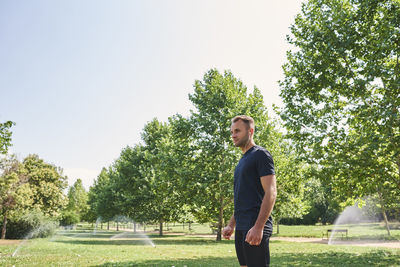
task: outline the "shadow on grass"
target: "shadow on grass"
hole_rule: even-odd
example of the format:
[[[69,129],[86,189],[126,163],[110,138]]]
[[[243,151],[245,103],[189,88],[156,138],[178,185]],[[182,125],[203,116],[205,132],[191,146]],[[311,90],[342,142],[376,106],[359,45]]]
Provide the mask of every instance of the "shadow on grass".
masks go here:
[[[283,253],[271,255],[271,266],[314,266],[318,267],[337,266],[387,266],[400,266],[400,258],[398,254],[382,251],[377,251],[360,254],[356,254],[332,252],[312,254],[303,254]],[[117,267],[128,266],[143,266],[147,267],[154,266],[169,267],[173,266],[180,267],[186,266],[190,267],[205,266],[215,267],[230,266],[238,266],[237,258],[233,256],[231,257],[204,257],[196,259],[164,260],[133,261],[115,262],[111,262],[96,266],[105,267],[113,266]]]
[[[143,246],[144,245],[149,244],[149,241],[145,238],[138,236],[130,236],[129,238],[119,239],[108,239],[100,240],[84,239],[62,240],[56,240],[52,242],[69,244],[88,245],[139,245]],[[191,237],[186,239],[181,237],[174,239],[175,236],[154,237],[150,236],[150,240],[157,246],[176,245],[219,245],[222,243],[211,239],[207,239],[199,237]],[[233,241],[225,241],[225,240],[221,242],[229,242],[233,244]]]
[[[137,261],[111,262],[100,265],[95,265],[93,266],[106,267],[123,267],[130,266],[134,267],[138,266],[143,267],[141,266],[148,267],[169,267],[173,266],[178,267],[184,267],[182,266],[193,267],[215,266],[222,267],[238,267],[238,262],[236,257],[202,257],[197,259],[191,259],[169,260],[159,260]]]

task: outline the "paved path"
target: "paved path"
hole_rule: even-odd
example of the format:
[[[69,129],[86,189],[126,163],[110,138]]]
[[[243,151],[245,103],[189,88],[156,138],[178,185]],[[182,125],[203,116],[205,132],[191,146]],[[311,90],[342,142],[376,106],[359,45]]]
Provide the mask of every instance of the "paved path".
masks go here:
[[[9,245],[18,244],[22,241],[20,240],[10,240],[6,239],[4,240],[0,240],[0,245]]]
[[[371,240],[351,240],[347,241],[335,241],[335,245],[346,245],[359,246],[378,247],[395,248],[400,249],[400,241]],[[293,237],[271,237],[271,240],[277,240],[293,242],[310,243],[328,244],[328,240],[327,239],[315,238]]]

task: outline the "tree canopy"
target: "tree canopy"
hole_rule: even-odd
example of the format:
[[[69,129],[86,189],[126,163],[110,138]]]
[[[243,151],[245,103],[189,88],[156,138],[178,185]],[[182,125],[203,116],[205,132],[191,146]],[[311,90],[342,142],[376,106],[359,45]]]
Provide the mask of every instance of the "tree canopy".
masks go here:
[[[10,130],[10,129],[15,123],[11,121],[7,121],[3,123],[0,123],[0,154],[6,154],[8,150],[8,147],[11,146],[11,137],[12,133]]]
[[[21,162],[12,154],[0,159],[0,216],[2,219],[2,234],[1,238],[5,238],[7,224],[9,219],[16,220],[29,213],[39,213],[47,217],[58,218],[62,210],[66,204],[66,199],[63,190],[66,185],[66,177],[62,175],[61,169],[51,164],[47,163],[36,155],[29,155]]]
[[[285,105],[280,114],[288,131],[289,137],[295,141],[299,152],[305,160],[318,165],[326,178],[334,185],[334,189],[345,198],[355,198],[377,193],[386,197],[385,204],[398,200],[400,190],[400,88],[399,63],[400,41],[400,2],[395,0],[311,0],[302,5],[302,12],[297,16],[287,40],[295,48],[287,53],[287,63],[283,66],[285,77],[280,83],[282,99]]]

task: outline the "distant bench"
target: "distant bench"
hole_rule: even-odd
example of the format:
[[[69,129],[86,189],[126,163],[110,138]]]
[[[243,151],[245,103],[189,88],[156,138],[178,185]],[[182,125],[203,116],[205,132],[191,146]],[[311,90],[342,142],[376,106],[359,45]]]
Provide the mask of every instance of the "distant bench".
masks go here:
[[[329,233],[333,234],[331,233],[335,232],[343,234],[342,235],[342,238],[344,233],[346,234],[346,240],[348,237],[348,229],[328,229],[327,232],[327,238],[329,238]]]

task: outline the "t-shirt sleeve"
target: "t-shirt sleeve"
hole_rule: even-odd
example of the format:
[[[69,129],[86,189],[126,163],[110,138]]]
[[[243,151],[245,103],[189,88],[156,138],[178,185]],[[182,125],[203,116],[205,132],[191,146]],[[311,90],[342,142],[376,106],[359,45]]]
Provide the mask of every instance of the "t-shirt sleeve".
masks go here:
[[[271,155],[268,151],[259,151],[259,152],[257,156],[257,170],[259,177],[275,174],[274,164],[273,159]]]

